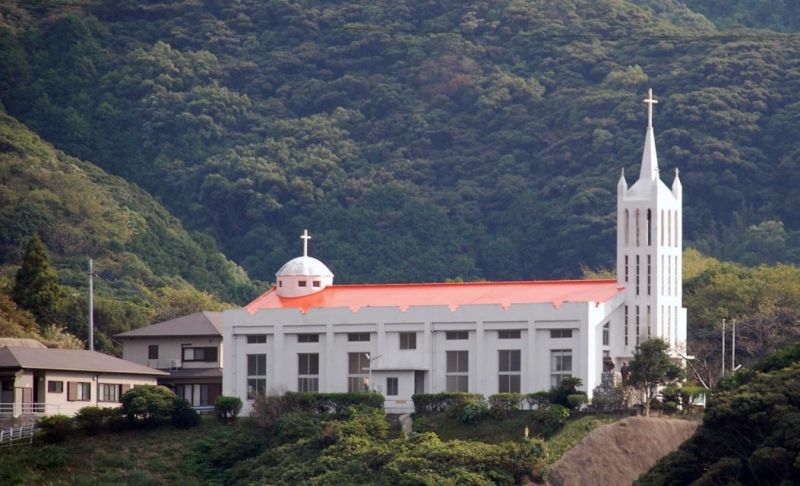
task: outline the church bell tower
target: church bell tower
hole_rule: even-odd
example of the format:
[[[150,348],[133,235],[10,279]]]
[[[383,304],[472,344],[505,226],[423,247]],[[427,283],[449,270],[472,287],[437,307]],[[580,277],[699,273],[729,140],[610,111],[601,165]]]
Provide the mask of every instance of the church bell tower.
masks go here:
[[[649,89],[648,98],[644,100],[648,107],[648,119],[639,179],[629,188],[623,170],[617,186],[617,278],[619,285],[626,287],[621,332],[624,343],[625,355],[631,355],[640,343],[650,338],[658,337],[667,342],[672,353],[685,353],[686,331],[686,311],[682,305],[682,188],[676,167],[672,189],[668,188],[660,179],[653,129],[653,107],[657,102]]]

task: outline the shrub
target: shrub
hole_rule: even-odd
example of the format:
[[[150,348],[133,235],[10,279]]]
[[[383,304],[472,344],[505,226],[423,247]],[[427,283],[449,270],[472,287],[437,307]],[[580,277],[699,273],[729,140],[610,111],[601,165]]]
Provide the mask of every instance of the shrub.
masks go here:
[[[488,411],[486,404],[482,402],[475,401],[467,403],[460,407],[456,416],[459,421],[466,424],[473,424],[478,422],[486,416]]]
[[[433,428],[430,423],[427,417],[423,416],[416,416],[413,421],[412,430],[417,433],[432,432]]]
[[[46,441],[54,443],[63,441],[74,429],[74,424],[72,419],[64,415],[54,415],[40,418],[37,425],[42,429]]]
[[[291,413],[280,418],[275,425],[276,438],[280,444],[285,444],[294,442],[299,439],[312,437],[318,434],[321,429],[322,422],[318,415],[306,412],[299,412],[297,413]]]
[[[164,386],[148,385],[142,385],[134,388],[125,393],[122,397],[122,409],[132,425],[142,426],[143,425],[156,425],[165,423],[171,419],[176,396],[173,392]]]
[[[575,410],[580,410],[581,406],[588,402],[588,396],[584,393],[580,392],[580,393],[571,394],[567,396],[567,400],[570,409]]]
[[[74,417],[74,420],[79,429],[88,435],[95,435],[104,429],[107,423],[108,418],[113,414],[112,409],[91,406],[81,408]]]
[[[172,425],[180,429],[187,429],[199,425],[201,421],[200,415],[197,412],[186,399],[175,397],[173,403],[171,418]]]
[[[530,419],[531,429],[539,436],[545,438],[549,438],[560,430],[566,422],[569,417],[569,412],[567,408],[557,404],[552,404],[545,407],[541,407],[531,412]]]
[[[511,411],[518,410],[521,408],[523,397],[523,395],[516,393],[498,393],[500,394],[491,395],[488,400],[492,414],[497,418],[501,419],[509,416]]]
[[[576,377],[567,377],[562,380],[558,386],[551,389],[550,394],[551,395],[550,402],[556,404],[566,407],[570,406],[567,397],[580,392],[576,389],[582,385],[581,379]]]
[[[70,462],[69,456],[63,446],[47,445],[36,449],[33,457],[33,461],[37,469],[44,471],[52,471],[65,468]]]
[[[525,396],[525,399],[528,405],[531,409],[550,404],[551,397],[551,393],[547,391],[540,391],[538,392],[530,393]]]
[[[483,403],[484,397],[480,394],[462,393],[415,394],[411,397],[414,403],[416,414],[422,414],[456,410],[460,411],[461,407],[467,403],[479,401]]]
[[[220,395],[217,398],[214,405],[216,417],[221,421],[231,422],[236,419],[243,405],[241,399],[237,397]]]
[[[670,415],[675,414],[678,410],[678,405],[676,402],[670,401],[667,401],[663,402],[662,407],[663,413]]]

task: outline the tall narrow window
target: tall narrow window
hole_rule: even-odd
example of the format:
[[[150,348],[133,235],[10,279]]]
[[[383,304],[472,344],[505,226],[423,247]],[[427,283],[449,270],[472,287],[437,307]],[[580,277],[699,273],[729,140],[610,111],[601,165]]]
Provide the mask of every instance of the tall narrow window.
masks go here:
[[[521,350],[499,350],[499,366],[498,370],[499,374],[499,384],[498,389],[499,393],[519,393],[521,380]]]
[[[651,255],[647,255],[647,295],[651,295]]]
[[[672,317],[672,306],[667,306],[667,329],[668,327],[667,333],[668,337],[669,338],[671,343],[671,339]]]
[[[661,211],[660,222],[660,242],[661,246],[665,246],[665,216],[663,208]]]
[[[664,296],[665,292],[665,276],[666,272],[665,261],[665,256],[663,255],[662,254],[661,259],[660,273],[661,278],[660,295]]]
[[[158,345],[149,345],[148,348],[148,359],[153,359],[157,360],[159,355],[159,349]]]
[[[636,214],[635,229],[636,233],[635,238],[637,248],[638,247],[640,246],[640,236],[641,232],[640,227],[640,210],[636,208]]]
[[[468,351],[446,351],[446,391],[451,392],[469,392],[468,377],[469,366],[468,363]]]
[[[367,353],[348,353],[348,392],[361,392],[368,391],[370,386],[369,381],[369,372],[371,363],[368,357]]]
[[[603,346],[609,346],[610,338],[610,322],[608,322],[603,326],[602,331],[602,342]]]
[[[558,387],[562,380],[571,376],[572,366],[572,349],[561,349],[559,350],[551,350],[551,387]]]
[[[678,211],[676,209],[674,213],[675,229],[675,239],[674,246],[677,247],[679,246],[680,236],[680,228]]]
[[[635,294],[638,296],[640,293],[640,256],[636,254],[635,259]]]
[[[629,245],[629,225],[630,227],[629,221],[630,217],[628,209],[625,209],[624,214],[624,245],[627,246]]]
[[[647,307],[646,321],[647,331],[647,338],[649,339],[651,336],[651,307],[649,304]]]
[[[624,305],[624,342],[625,346],[628,346],[629,342],[628,338],[629,334],[629,309],[628,305]]]
[[[647,210],[646,219],[646,234],[647,246],[651,246],[652,244],[652,214],[650,209]]]
[[[629,256],[625,254],[624,259],[624,282],[628,283],[629,279]]]
[[[247,354],[247,399],[254,399],[261,395],[266,394],[266,354]]]
[[[638,304],[636,307],[635,325],[636,329],[636,346],[638,347],[640,344],[640,307]]]
[[[672,245],[672,213],[671,211],[667,211],[667,245],[670,246]]]
[[[298,353],[298,392],[319,392],[319,353]]]

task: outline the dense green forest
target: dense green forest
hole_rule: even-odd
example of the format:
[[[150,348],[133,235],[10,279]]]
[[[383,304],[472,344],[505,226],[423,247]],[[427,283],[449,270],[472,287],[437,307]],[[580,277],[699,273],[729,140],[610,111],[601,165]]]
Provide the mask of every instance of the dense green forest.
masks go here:
[[[711,21],[678,2],[585,1],[303,2],[245,0],[225,2],[95,0],[79,2],[6,2],[0,9],[0,99],[9,113],[59,148],[140,185],[155,196],[191,229],[209,234],[227,255],[256,277],[267,281],[285,260],[298,253],[297,235],[307,226],[314,236],[312,251],[331,266],[339,282],[440,280],[447,278],[519,279],[572,277],[580,274],[580,266],[609,267],[613,260],[614,183],[622,166],[637,175],[645,122],[641,99],[649,86],[661,100],[655,117],[662,175],[669,183],[673,167],[681,167],[685,191],[687,242],[712,256],[748,262],[798,262],[800,186],[796,183],[798,138],[790,136],[800,114],[797,93],[799,36],[762,30],[719,31]],[[717,20],[744,10],[742,1],[729,13],[713,1],[688,3]]]

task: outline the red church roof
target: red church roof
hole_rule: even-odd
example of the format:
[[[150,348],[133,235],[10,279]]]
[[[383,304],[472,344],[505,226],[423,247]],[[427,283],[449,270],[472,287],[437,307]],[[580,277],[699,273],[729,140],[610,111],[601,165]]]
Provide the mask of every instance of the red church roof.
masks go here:
[[[316,293],[307,296],[290,298],[279,297],[275,286],[248,304],[245,309],[252,314],[261,309],[297,308],[304,312],[312,308],[350,308],[354,313],[364,307],[398,307],[404,311],[410,306],[426,306],[447,305],[453,310],[462,305],[495,304],[507,307],[512,304],[526,304],[549,303],[558,308],[563,302],[593,302],[597,304],[608,301],[623,290],[615,280],[580,280],[574,281],[473,282],[463,283],[383,284],[331,285]]]

